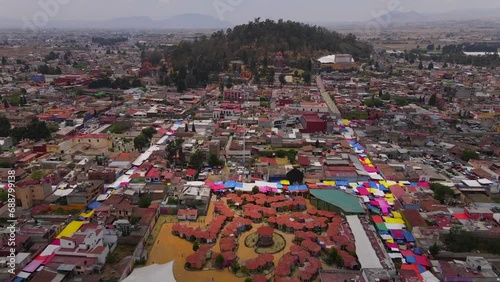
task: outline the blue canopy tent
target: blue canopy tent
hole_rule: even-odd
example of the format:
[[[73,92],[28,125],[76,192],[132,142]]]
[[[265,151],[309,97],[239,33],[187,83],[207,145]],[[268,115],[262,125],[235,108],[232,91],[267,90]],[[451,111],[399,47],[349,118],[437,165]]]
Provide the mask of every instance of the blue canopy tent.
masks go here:
[[[306,185],[290,185],[292,186],[288,186],[288,191],[293,192],[307,191],[308,189]]]
[[[416,263],[417,262],[415,257],[413,256],[408,256],[405,258],[407,263],[412,264]]]
[[[412,251],[417,255],[422,255],[422,251],[418,248],[413,248]]]
[[[415,242],[415,238],[414,237],[410,231],[403,231],[404,237],[407,242]]]
[[[87,206],[87,207],[92,210],[93,210],[99,207],[102,203],[100,202],[95,201],[91,203]]]
[[[224,184],[224,188],[229,189],[235,188],[236,186],[236,181],[226,181]]]
[[[349,186],[349,182],[347,181],[336,181],[336,185],[339,186]]]
[[[420,272],[421,273],[426,272],[426,269],[421,265],[419,264],[417,265]]]
[[[382,184],[379,184],[379,190],[383,191],[384,192],[389,192],[391,191]]]

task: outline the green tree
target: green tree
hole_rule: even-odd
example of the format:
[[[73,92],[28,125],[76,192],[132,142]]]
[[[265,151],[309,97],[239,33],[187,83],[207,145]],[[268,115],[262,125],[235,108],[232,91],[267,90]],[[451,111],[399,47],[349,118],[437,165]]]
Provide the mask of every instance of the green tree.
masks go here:
[[[374,98],[370,99],[365,99],[364,102],[365,106],[370,107],[381,107],[385,104],[384,103],[381,99],[377,98]]]
[[[6,65],[7,64],[7,60],[5,56],[2,56],[2,57],[1,61],[2,65]]]
[[[437,104],[437,96],[434,92],[430,98],[428,104],[431,106],[436,106]]]
[[[148,140],[151,140],[155,133],[156,135],[157,131],[154,127],[148,127],[142,130],[142,134],[148,138]]]
[[[149,145],[150,141],[145,135],[141,133],[141,134],[134,138],[134,148],[138,150],[141,150]]]
[[[432,256],[435,257],[438,255],[441,249],[440,248],[435,242],[434,244],[430,246],[429,251]]]
[[[196,252],[200,247],[198,242],[196,242],[198,241],[194,242],[192,250]]]
[[[476,160],[480,158],[479,154],[475,151],[471,150],[464,150],[461,156],[461,159],[465,161],[470,161],[468,160],[474,159]]]
[[[271,85],[274,83],[275,79],[274,75],[268,75],[266,78],[268,84]]]
[[[236,262],[235,262],[231,265],[231,269],[233,273],[237,273],[240,269],[240,265]]]
[[[216,267],[218,268],[222,268],[224,264],[224,258],[222,254],[218,254],[216,257],[215,262]]]
[[[233,81],[233,80],[230,76],[227,80],[226,85],[225,84],[226,89],[230,89],[234,86]]]
[[[280,74],[279,77],[280,87],[284,87],[282,86],[286,85],[286,79],[284,74]]]
[[[6,109],[10,107],[7,99],[6,98],[2,98],[4,99],[2,100],[4,105],[5,110]]]
[[[419,70],[423,70],[424,67],[422,61],[420,61],[418,67]]]
[[[252,194],[258,194],[260,191],[258,186],[254,186],[252,189]]]
[[[189,164],[192,168],[198,170],[196,171],[200,171],[203,166],[206,157],[204,152],[200,150],[197,150],[190,158]]]
[[[6,189],[0,189],[0,202],[7,202],[8,200],[8,193],[4,190]]]
[[[186,91],[187,90],[186,83],[184,80],[179,80],[177,83],[177,92],[182,93]]]
[[[337,263],[339,259],[339,257],[341,258],[339,254],[337,249],[333,248],[331,248],[330,253],[329,251],[328,256],[325,261],[328,265],[332,265]]]
[[[391,96],[390,93],[386,92],[381,95],[381,99],[385,101],[389,101],[391,100]]]
[[[20,93],[16,91],[17,92],[12,93],[9,100],[9,104],[15,107],[20,106],[21,104],[21,100]]]
[[[302,73],[302,77],[304,81],[304,82],[306,85],[310,85],[311,83],[311,73],[309,71],[305,71],[307,72]]]
[[[315,143],[315,147],[318,148],[320,147],[320,143],[318,138]]]
[[[152,199],[151,198],[147,196],[144,196],[139,199],[138,206],[141,208],[147,208],[151,205],[152,201]]]
[[[37,170],[37,171],[32,172],[31,177],[34,180],[41,180],[43,178],[44,174],[45,173],[41,170]]]
[[[395,98],[395,103],[399,106],[405,106],[409,104],[408,100],[406,98],[402,97],[399,97],[399,96]]]
[[[211,153],[209,156],[208,161],[208,165],[211,167],[216,167],[221,166],[223,165],[223,161],[221,161],[215,153]]]
[[[434,194],[434,198],[439,201],[443,204],[449,199],[454,197],[454,193],[452,189],[449,187],[445,185],[443,185],[439,183],[431,183],[430,187],[432,191],[433,189]]]
[[[10,136],[11,129],[11,125],[9,120],[4,115],[0,115],[0,137],[6,137]]]
[[[25,138],[31,139],[32,140],[39,141],[43,139],[48,139],[51,137],[51,133],[45,121],[41,121],[37,118],[35,117],[28,123],[27,127],[22,129],[22,130],[26,131],[24,133]]]

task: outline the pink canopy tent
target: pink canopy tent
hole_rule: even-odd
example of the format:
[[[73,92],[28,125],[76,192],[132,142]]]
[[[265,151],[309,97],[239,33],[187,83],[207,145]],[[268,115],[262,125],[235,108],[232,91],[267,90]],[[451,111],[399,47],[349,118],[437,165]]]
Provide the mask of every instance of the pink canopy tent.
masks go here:
[[[363,167],[366,171],[370,173],[374,173],[378,172],[378,169],[374,168],[375,167],[364,166]]]
[[[259,188],[259,192],[263,193],[272,192],[278,192],[278,189],[274,187],[264,186],[260,187]]]
[[[358,192],[361,196],[369,196],[370,194],[370,192],[365,188],[357,188]]]
[[[377,201],[379,205],[380,209],[381,209],[383,214],[386,215],[389,213],[390,206],[385,199],[381,198],[378,198],[374,200]]]

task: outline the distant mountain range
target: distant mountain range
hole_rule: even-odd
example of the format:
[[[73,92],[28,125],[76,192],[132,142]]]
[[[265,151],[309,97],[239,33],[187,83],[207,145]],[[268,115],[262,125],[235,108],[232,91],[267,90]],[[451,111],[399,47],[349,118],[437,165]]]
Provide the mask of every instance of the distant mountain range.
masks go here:
[[[116,18],[108,20],[50,20],[44,28],[59,28],[74,29],[81,28],[104,29],[224,29],[236,26],[233,23],[215,18],[209,15],[199,14],[182,14],[161,20],[154,20],[146,16]],[[420,13],[413,11],[399,12],[392,12],[382,16],[387,23],[412,23],[442,21],[492,20],[496,20],[500,19],[500,8],[494,9],[486,9],[478,8],[476,9],[457,10],[444,13]],[[349,22],[343,21],[308,21],[309,24],[331,27],[339,27],[347,24],[348,25],[356,26],[377,19],[368,19],[365,21]],[[24,22],[19,19],[0,18],[0,29],[18,29],[23,28]]]
[[[235,26],[230,22],[220,20],[208,15],[198,14],[181,14],[162,20],[154,20],[148,17],[126,17],[100,21],[70,20],[50,20],[44,28],[61,28],[72,29],[76,28],[121,29],[223,29]],[[16,29],[23,28],[23,21],[15,19],[4,19],[0,19],[0,29]]]
[[[403,12],[392,12],[387,14],[383,16],[393,23],[402,22],[408,23],[415,22],[415,23],[420,22],[448,21],[455,21],[478,20],[489,20],[500,19],[500,8],[495,9],[479,9],[457,10],[444,13],[426,14],[413,11]]]

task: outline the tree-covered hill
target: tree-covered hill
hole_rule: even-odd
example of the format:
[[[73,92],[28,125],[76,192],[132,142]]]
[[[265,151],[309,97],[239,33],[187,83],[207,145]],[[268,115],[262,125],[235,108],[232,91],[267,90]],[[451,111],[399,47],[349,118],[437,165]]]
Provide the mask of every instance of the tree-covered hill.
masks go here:
[[[350,53],[357,59],[362,58],[368,58],[372,50],[370,45],[358,41],[353,34],[345,35],[324,28],[291,21],[280,20],[276,22],[271,20],[261,21],[257,19],[247,24],[240,25],[226,31],[218,31],[208,37],[201,37],[192,42],[183,42],[167,50],[167,56],[171,59],[175,69],[187,68],[187,72],[197,76],[197,81],[213,72],[225,71],[232,60],[240,60],[249,65],[272,65],[274,55],[278,52],[283,52],[289,66],[306,69],[310,60],[323,55],[335,53]]]

